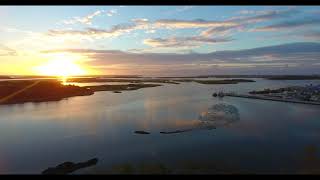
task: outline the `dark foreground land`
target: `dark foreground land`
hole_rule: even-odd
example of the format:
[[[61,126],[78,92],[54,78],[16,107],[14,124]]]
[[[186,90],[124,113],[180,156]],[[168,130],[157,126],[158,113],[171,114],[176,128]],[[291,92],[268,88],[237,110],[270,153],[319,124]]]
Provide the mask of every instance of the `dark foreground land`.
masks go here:
[[[73,85],[63,85],[60,81],[54,80],[20,80],[18,81],[4,81],[0,82],[0,104],[12,104],[30,102],[36,102],[57,101],[61,100],[65,98],[77,96],[86,96],[94,94],[94,92],[99,91],[114,91],[116,92],[121,91],[136,90],[141,88],[161,86],[157,84],[145,84],[141,83],[137,84],[117,85],[109,85],[93,86],[89,86],[81,87]]]
[[[0,82],[0,104],[11,104],[27,102],[34,102],[53,101],[57,101],[66,98],[76,96],[82,96],[91,95],[95,92],[86,88],[75,86],[63,86],[60,82],[53,80],[47,80],[45,81],[8,81]]]
[[[0,74],[0,79],[11,79],[11,77],[9,76],[1,76]]]

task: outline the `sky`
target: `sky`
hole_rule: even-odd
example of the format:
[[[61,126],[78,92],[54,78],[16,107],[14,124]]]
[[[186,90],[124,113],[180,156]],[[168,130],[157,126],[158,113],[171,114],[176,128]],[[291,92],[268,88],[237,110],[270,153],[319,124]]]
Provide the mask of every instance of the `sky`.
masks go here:
[[[135,75],[161,75],[168,76],[220,74],[316,74],[320,72],[320,6],[0,6],[0,74],[17,75],[76,74]]]

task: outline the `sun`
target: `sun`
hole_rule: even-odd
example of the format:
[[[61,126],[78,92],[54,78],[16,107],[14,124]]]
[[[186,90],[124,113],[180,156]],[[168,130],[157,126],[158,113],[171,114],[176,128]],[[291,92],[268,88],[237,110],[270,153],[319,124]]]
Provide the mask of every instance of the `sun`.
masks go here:
[[[79,65],[76,61],[77,58],[69,54],[53,54],[55,55],[51,55],[51,56],[47,62],[36,67],[35,68],[37,74],[51,76],[55,76],[64,78],[68,77],[73,76],[85,75],[87,73],[85,69]]]

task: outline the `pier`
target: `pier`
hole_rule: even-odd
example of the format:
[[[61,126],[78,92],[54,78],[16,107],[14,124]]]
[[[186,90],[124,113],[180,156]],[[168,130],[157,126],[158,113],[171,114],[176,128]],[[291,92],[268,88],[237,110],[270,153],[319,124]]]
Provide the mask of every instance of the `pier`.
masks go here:
[[[320,105],[320,102],[309,101],[305,101],[292,99],[288,99],[272,97],[263,96],[251,95],[242,94],[228,93],[224,93],[224,96],[235,97],[245,98],[254,99],[266,100],[275,101],[285,102],[294,103],[306,104],[315,105]]]

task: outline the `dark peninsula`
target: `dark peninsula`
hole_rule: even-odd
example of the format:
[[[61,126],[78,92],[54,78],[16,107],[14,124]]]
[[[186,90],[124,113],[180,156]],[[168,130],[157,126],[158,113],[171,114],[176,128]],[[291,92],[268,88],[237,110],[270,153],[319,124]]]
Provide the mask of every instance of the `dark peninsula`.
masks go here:
[[[89,86],[80,87],[73,85],[63,85],[60,81],[56,80],[16,80],[12,81],[0,81],[0,104],[13,104],[29,102],[37,102],[58,101],[67,98],[77,96],[88,96],[93,94],[97,91],[112,91],[116,92],[123,91],[135,90],[143,88],[160,86],[162,85],[156,84],[145,84],[141,83],[137,84],[111,85]]]
[[[21,81],[6,81],[0,82],[0,104],[12,104],[28,102],[36,102],[53,101],[57,101],[66,98],[76,96],[82,96],[91,95],[95,92],[87,88],[70,85],[62,85],[59,81],[53,80],[45,80],[39,81],[23,80]]]
[[[0,74],[0,79],[11,79],[11,77],[9,76],[1,76]]]

